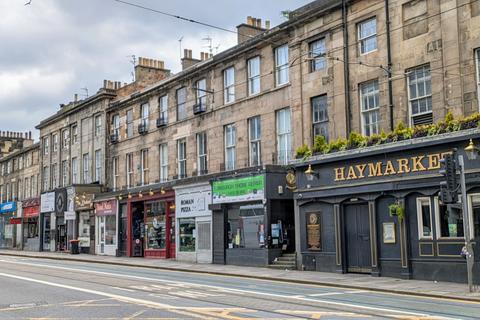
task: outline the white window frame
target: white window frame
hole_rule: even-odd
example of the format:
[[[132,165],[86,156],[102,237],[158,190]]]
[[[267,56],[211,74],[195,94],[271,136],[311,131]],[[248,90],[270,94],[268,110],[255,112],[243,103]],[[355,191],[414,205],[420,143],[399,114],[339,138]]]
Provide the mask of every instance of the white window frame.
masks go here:
[[[164,95],[159,98],[159,117],[164,119],[165,122],[168,123],[168,95]]]
[[[380,96],[379,83],[377,79],[375,79],[360,84],[359,93],[361,116],[362,134],[369,136],[380,133]],[[370,134],[367,133],[366,127],[366,123],[365,118],[368,116],[371,122],[373,113],[377,113],[377,122],[374,123],[370,122],[369,127]],[[368,102],[373,95],[376,105],[372,107],[370,105],[366,106],[364,102],[365,98],[366,98]],[[368,92],[364,93],[364,89],[368,89]],[[368,87],[372,85],[372,88]]]
[[[134,154],[132,153],[127,153],[126,156],[126,178],[127,188],[131,188],[134,187]]]
[[[476,69],[477,89],[477,95],[478,109],[480,112],[480,48],[476,48],[474,52],[474,56]]]
[[[70,143],[69,142],[69,131],[70,130],[66,129],[62,131],[62,145],[63,149],[68,149]]]
[[[58,150],[58,134],[56,133],[52,135],[52,144],[53,152],[57,152]]]
[[[223,71],[224,91],[224,104],[227,104],[235,102],[235,69],[233,66],[228,68]]]
[[[129,138],[133,137],[134,133],[134,124],[133,109],[128,109],[126,112],[126,137]]]
[[[277,160],[278,164],[285,165],[291,160],[292,154],[292,130],[291,117],[292,119],[291,109],[288,107],[278,110],[276,113],[276,122],[277,144],[277,149],[278,153]],[[287,114],[288,111],[289,117],[288,130],[284,132],[280,132],[280,123],[282,120],[281,115]],[[281,150],[280,146],[282,143],[284,137],[285,149],[283,150],[286,154],[281,154]]]
[[[365,55],[369,53],[374,52],[378,50],[377,26],[377,20],[376,16],[371,18],[367,19],[358,23],[357,28],[358,38],[358,42],[360,55]],[[375,20],[375,31],[374,33],[363,36],[362,37],[361,30],[362,26],[370,22]],[[363,51],[364,46],[363,45],[364,43],[373,38],[375,38],[375,48],[368,51]]]
[[[313,41],[308,44],[309,48],[309,56],[311,60],[310,63],[310,72],[314,72],[322,70],[325,70],[327,66],[327,61],[325,56],[326,52],[326,41],[325,37],[321,38]],[[318,46],[314,48],[316,44],[320,44]]]
[[[196,91],[195,89],[196,95],[196,104],[206,108],[207,102],[207,98],[206,93],[207,95],[206,88],[206,80],[207,79],[203,78],[197,81],[196,81],[195,85]]]
[[[99,137],[101,135],[102,125],[102,116],[100,115],[96,115],[94,119],[95,123],[95,128],[94,133],[95,131],[95,137]]]
[[[416,200],[417,215],[418,229],[418,239],[420,240],[424,239],[428,239],[432,240],[434,231],[433,230],[432,209],[430,197],[418,197]],[[429,216],[431,229],[430,236],[424,236],[423,233],[423,229],[424,223],[422,213],[422,207],[423,203],[427,202],[428,201],[429,212]]]
[[[149,174],[148,154],[149,154],[148,149],[142,149],[140,153],[141,155],[140,163],[141,169],[141,180],[140,182],[142,186],[149,184],[148,174]]]
[[[73,157],[72,160],[72,169],[71,167],[72,175],[72,184],[77,184],[79,183],[78,176],[78,159],[77,157]]]
[[[289,83],[289,49],[287,44],[278,47],[274,49],[275,55],[274,53],[275,59],[275,82],[276,86],[279,86],[284,85]],[[286,60],[284,61],[279,60],[282,59],[282,55],[280,54],[282,50],[286,50]],[[281,76],[282,72],[285,72],[285,80],[284,78],[283,80]]]
[[[102,156],[101,149],[97,149],[96,151],[95,149],[95,181],[102,183]]]
[[[43,153],[44,155],[48,155],[49,153],[49,137],[44,137],[43,142]]]
[[[68,173],[67,168],[68,170],[67,160],[63,160],[61,166],[62,164],[62,169],[61,167],[62,173],[62,187],[64,187],[68,185]]]
[[[261,116],[256,116],[249,119],[248,120],[249,147],[249,166],[258,166],[262,164],[261,157],[262,152],[261,151]],[[254,145],[256,145],[257,151],[256,160],[254,154],[252,150]],[[253,130],[256,134],[258,131],[258,137],[252,137],[252,126],[254,126]]]
[[[474,226],[473,207],[473,202],[472,198],[475,197],[480,197],[480,193],[475,193],[467,195],[468,201],[469,218],[470,239],[470,240],[474,240],[475,237],[474,232]]]
[[[260,66],[261,61],[260,56],[256,56],[247,60],[248,80],[248,95],[251,96],[258,94],[261,92],[261,75],[260,77],[261,64]]]
[[[58,167],[57,163],[55,163],[51,165],[51,169],[52,185],[53,188],[57,188],[58,186],[58,181],[57,176],[58,178],[57,171],[58,171],[57,168]]]
[[[114,191],[118,190],[118,186],[119,170],[119,158],[117,157],[113,157],[112,160],[112,183],[113,191]]]
[[[144,103],[140,105],[141,119],[141,124],[144,126],[145,130],[148,130],[149,126],[149,113],[150,115],[149,108],[149,103]]]
[[[116,135],[117,139],[120,139],[120,128],[121,126],[120,121],[120,117],[118,114],[114,114],[116,115],[113,115],[112,124],[113,130],[113,134]]]
[[[187,118],[187,111],[186,107],[187,97],[187,91],[186,87],[182,87],[176,90],[176,113],[177,121],[179,121],[183,120]],[[183,97],[179,94],[183,92]],[[179,97],[182,97],[182,100],[179,99]]]
[[[91,182],[90,169],[90,162],[89,155],[90,154],[86,153],[82,155],[82,163],[83,174],[82,176],[84,185],[85,184],[87,184]]]
[[[186,138],[182,138],[177,140],[177,159],[178,165],[177,170],[179,180],[180,179],[187,177],[187,157],[186,152],[187,154],[186,145]]]
[[[413,117],[416,116],[433,113],[432,89],[431,76],[431,72],[430,65],[422,65],[408,70],[406,73],[407,83],[408,104],[409,106],[409,122],[410,126],[413,126]],[[426,81],[430,81],[430,94],[425,94],[421,96],[418,96],[418,81],[419,77],[414,79],[416,87],[417,96],[413,97],[412,96],[410,88],[411,81],[410,76],[411,73],[423,68],[427,68],[429,73],[427,77],[422,78],[423,82],[422,83],[424,87],[426,93]],[[412,107],[412,103],[415,101],[419,101],[426,98],[427,102],[430,97],[431,109],[426,111],[413,114]]]
[[[168,143],[164,143],[159,146],[160,164],[160,182],[163,182],[168,181]]]
[[[438,196],[436,196],[435,198],[434,196],[435,214],[435,219],[436,235],[436,239],[445,239],[454,240],[463,239],[466,237],[444,237],[441,235],[440,216],[440,205]]]
[[[229,124],[225,126],[224,132],[225,154],[225,169],[226,171],[235,170],[236,168],[236,129],[235,124]],[[229,159],[229,155],[232,155],[232,159]]]
[[[74,144],[78,142],[78,126],[77,124],[73,124],[71,128],[72,132],[72,136],[71,143]]]
[[[197,143],[197,175],[203,175],[207,173],[208,173],[208,167],[207,146],[207,136],[206,132],[199,132],[201,133],[197,133],[196,137]],[[201,168],[204,167],[203,169]]]

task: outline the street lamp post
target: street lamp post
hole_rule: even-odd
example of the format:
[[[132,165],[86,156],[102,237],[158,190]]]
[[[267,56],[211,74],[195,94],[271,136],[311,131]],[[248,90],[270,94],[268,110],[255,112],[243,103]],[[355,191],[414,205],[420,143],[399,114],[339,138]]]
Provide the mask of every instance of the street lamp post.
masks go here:
[[[460,177],[461,197],[463,217],[464,224],[463,222],[465,241],[466,254],[467,270],[467,276],[468,282],[469,292],[473,292],[473,275],[474,257],[474,253],[471,240],[470,230],[470,214],[468,208],[466,188],[464,160],[463,155],[458,155],[458,162],[460,170]]]

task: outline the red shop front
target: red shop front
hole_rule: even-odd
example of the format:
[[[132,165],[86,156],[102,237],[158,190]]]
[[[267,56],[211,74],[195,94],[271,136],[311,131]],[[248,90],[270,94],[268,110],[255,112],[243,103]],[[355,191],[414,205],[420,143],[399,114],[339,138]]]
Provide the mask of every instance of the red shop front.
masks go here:
[[[40,201],[39,197],[26,200],[22,201],[23,214],[22,212],[23,224],[23,249],[29,251],[40,251],[39,223]]]
[[[127,225],[127,255],[131,257],[160,258],[166,259],[175,258],[175,204],[174,191],[167,191],[162,189],[161,191],[149,191],[145,193],[131,194],[128,196],[127,203],[128,220]]]

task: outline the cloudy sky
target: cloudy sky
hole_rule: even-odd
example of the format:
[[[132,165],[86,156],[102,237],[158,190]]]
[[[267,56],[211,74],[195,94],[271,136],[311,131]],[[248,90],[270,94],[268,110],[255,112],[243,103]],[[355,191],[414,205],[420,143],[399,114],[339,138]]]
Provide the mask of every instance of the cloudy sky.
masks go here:
[[[41,120],[57,111],[60,103],[72,101],[74,93],[85,96],[87,87],[89,95],[95,93],[102,84],[104,79],[131,82],[133,67],[130,61],[132,55],[164,60],[167,68],[175,72],[180,71],[180,44],[178,40],[183,37],[181,47],[192,49],[194,57],[199,57],[199,51],[208,51],[206,37],[211,37],[215,53],[225,50],[236,43],[236,34],[197,25],[126,5],[113,0],[32,0],[30,5],[24,5],[30,0],[0,0],[0,130],[17,131],[34,131],[34,136],[39,137],[34,128]],[[284,21],[280,11],[298,8],[311,0],[125,0],[133,3],[193,19],[232,30],[249,15],[271,21],[274,26]]]

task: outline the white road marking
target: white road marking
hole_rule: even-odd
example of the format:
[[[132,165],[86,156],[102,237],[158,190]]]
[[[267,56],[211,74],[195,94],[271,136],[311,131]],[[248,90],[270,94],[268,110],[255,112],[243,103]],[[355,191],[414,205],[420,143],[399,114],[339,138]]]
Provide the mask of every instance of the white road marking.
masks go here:
[[[346,293],[344,292],[328,292],[324,293],[310,294],[307,295],[311,297],[325,296],[338,295],[342,295]]]
[[[248,293],[263,296],[268,296],[286,299],[292,299],[311,302],[328,304],[337,306],[354,308],[373,311],[387,312],[389,313],[425,317],[431,316],[429,314],[397,310],[388,308],[364,306],[358,304],[317,299],[312,299],[304,297],[299,297],[262,292],[240,289],[226,288],[210,285],[206,285],[192,284],[195,285],[213,289],[239,293]],[[33,266],[38,268],[40,266],[48,268],[72,271],[74,270],[80,272],[119,277],[144,280],[151,282],[153,281],[174,284],[179,284],[191,286],[193,285],[187,282],[167,280],[137,276],[121,274],[90,270],[78,269],[71,267],[63,267],[47,265],[5,260],[0,260],[0,261],[15,264]]]
[[[0,273],[0,276],[20,280],[37,283],[50,286],[86,293],[101,296],[108,297],[119,301],[145,306],[151,308],[160,309],[170,311],[181,314],[186,315],[193,317],[205,319],[205,318],[196,314],[185,311],[193,309],[189,307],[178,307],[170,305],[147,300],[140,299],[123,296],[95,290],[77,287],[40,280],[26,277],[3,273]],[[203,308],[196,308],[200,310]]]
[[[112,288],[123,291],[132,292],[136,292],[136,290],[129,289],[125,288],[117,287],[110,287]]]

